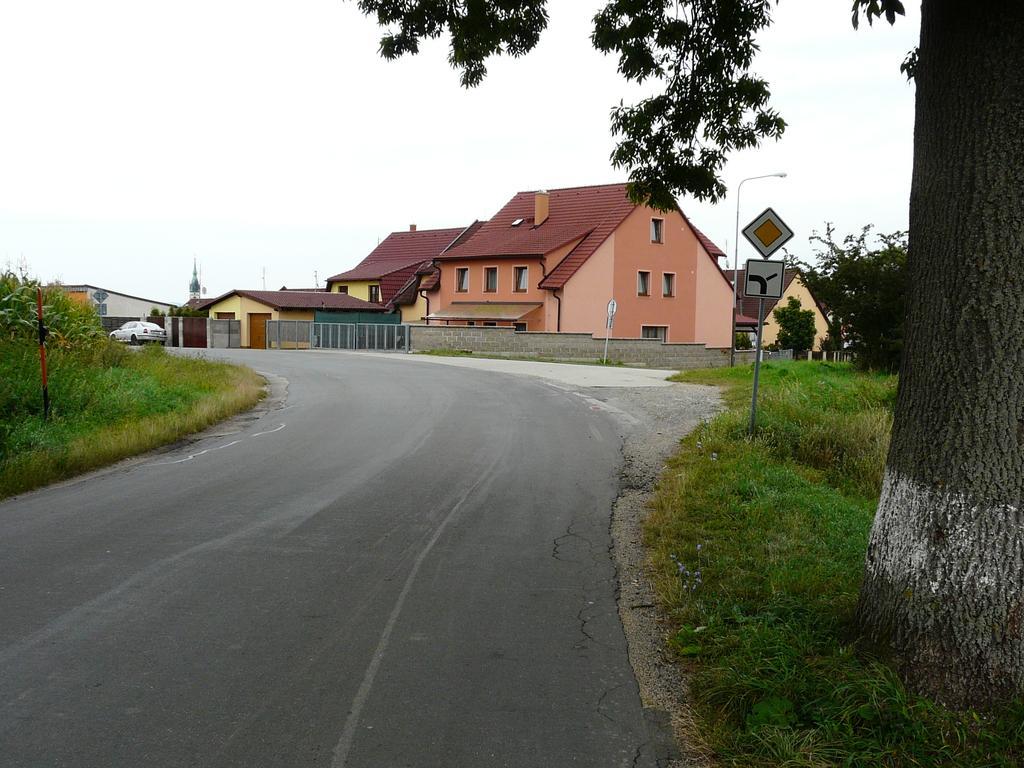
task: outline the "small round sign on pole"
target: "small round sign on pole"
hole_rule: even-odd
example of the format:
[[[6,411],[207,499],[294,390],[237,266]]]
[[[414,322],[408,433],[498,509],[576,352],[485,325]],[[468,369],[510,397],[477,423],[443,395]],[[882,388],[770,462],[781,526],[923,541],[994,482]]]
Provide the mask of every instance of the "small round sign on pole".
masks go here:
[[[606,336],[605,341],[603,359],[603,363],[607,364],[607,356],[609,336],[614,323],[614,319],[617,309],[617,303],[613,297],[608,303],[607,308]]]

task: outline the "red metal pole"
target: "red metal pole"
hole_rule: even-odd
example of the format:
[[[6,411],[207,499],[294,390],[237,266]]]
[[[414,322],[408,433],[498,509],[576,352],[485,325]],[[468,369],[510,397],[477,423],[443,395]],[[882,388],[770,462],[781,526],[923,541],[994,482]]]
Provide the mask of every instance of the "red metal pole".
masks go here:
[[[42,389],[44,409],[44,420],[48,419],[50,408],[50,404],[48,392],[48,384],[45,343],[48,332],[44,324],[43,318],[42,299],[42,292],[41,287],[37,287],[37,313],[42,382]]]

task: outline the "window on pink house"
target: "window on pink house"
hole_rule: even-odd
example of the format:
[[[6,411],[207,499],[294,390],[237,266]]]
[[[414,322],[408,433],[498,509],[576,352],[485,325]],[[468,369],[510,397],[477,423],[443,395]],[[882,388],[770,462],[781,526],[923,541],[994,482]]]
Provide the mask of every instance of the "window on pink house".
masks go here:
[[[528,267],[524,266],[518,266],[514,268],[514,292],[526,292],[528,289]]]
[[[637,296],[650,296],[650,281],[651,273],[648,271],[638,271],[637,276]]]
[[[651,243],[664,243],[664,220],[659,218],[651,218]]]

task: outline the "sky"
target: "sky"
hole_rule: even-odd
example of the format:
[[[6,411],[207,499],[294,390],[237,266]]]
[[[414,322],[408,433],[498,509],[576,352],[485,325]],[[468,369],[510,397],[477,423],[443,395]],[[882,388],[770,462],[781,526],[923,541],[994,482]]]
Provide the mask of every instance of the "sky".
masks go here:
[[[46,3],[0,0],[0,266],[25,264],[38,279],[90,284],[167,303],[184,303],[195,257],[209,297],[236,288],[308,287],[355,265],[392,231],[460,226],[492,215],[518,191],[626,181],[626,172],[611,167],[610,108],[643,93],[616,73],[616,60],[594,51],[588,36],[601,0],[549,0],[550,24],[537,49],[524,58],[492,58],[483,84],[469,91],[460,87],[443,39],[424,44],[419,55],[387,63],[377,53],[381,30],[349,0],[183,0],[159,4],[125,0],[51,0]],[[750,181],[742,187],[740,227],[771,205],[796,233],[788,251],[798,259],[812,256],[808,237],[831,221],[842,235],[872,223],[882,233],[906,229],[912,155],[913,91],[898,67],[919,36],[919,8],[908,5],[908,17],[852,30],[848,0],[781,0],[752,70],[772,83],[773,104],[789,124],[782,140],[732,155],[724,175],[730,195],[716,206],[681,197],[680,206],[718,245],[733,255],[737,181],[747,177],[786,171],[788,177]],[[742,241],[740,263],[755,252]]]

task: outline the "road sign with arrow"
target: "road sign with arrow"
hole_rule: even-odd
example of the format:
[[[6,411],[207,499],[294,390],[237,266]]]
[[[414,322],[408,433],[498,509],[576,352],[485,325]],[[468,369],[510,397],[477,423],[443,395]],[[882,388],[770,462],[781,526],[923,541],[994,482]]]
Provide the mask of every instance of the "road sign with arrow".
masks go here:
[[[744,293],[746,297],[765,299],[765,298],[778,299],[782,297],[784,285],[785,261],[768,261],[756,259],[751,259],[746,262]]]

